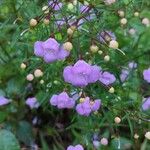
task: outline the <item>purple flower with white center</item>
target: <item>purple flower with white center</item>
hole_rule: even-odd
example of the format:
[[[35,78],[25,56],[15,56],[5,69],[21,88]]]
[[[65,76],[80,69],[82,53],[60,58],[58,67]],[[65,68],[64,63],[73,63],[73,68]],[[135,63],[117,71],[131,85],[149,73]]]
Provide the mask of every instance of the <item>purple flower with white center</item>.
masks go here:
[[[111,41],[112,40],[116,40],[116,37],[114,33],[110,31],[101,31],[103,32],[99,33],[98,38],[99,39],[101,43],[105,43]]]
[[[56,11],[61,9],[62,7],[62,3],[58,1],[54,0],[56,1],[50,0],[49,1],[49,6],[52,6],[50,7]]]
[[[72,99],[74,98],[70,98],[66,92],[63,92],[58,95],[53,95],[50,100],[50,104],[54,106],[56,106],[60,109],[69,108],[67,109],[73,108],[75,104],[75,100]]]
[[[84,150],[83,146],[79,144],[75,146],[70,145],[67,149],[68,150]]]
[[[0,106],[6,105],[11,102],[10,101],[10,100],[4,97],[5,96],[0,96]]]
[[[125,82],[129,75],[129,70],[127,69],[122,69],[120,76],[120,80],[123,82]]]
[[[100,82],[106,85],[109,85],[115,82],[116,80],[115,76],[112,74],[106,71],[105,72],[101,72],[99,79]]]
[[[48,63],[53,62],[57,60],[63,60],[68,56],[70,52],[63,49],[63,47],[53,38],[49,38],[48,40],[44,41],[45,42],[39,41],[35,42],[34,47],[34,52],[36,56],[44,58],[44,61]]]
[[[129,62],[128,67],[131,69],[136,69],[137,67],[137,62],[136,64],[133,60],[132,62]]]
[[[142,109],[145,111],[150,109],[150,97],[146,98],[145,97],[143,104],[142,105]]]
[[[65,67],[64,72],[63,70],[63,75],[65,82],[71,83],[71,84],[75,86],[84,87],[88,85],[90,83],[95,83],[99,78],[100,72],[100,68],[97,66],[96,65],[92,66],[85,62],[86,61],[81,60],[77,61],[74,65],[75,66],[69,66]]]
[[[94,112],[96,111],[100,108],[101,102],[101,100],[90,101],[89,97],[86,97],[83,102],[82,102],[78,104],[77,103],[76,110],[78,113],[79,114],[84,116],[88,116],[92,113],[90,112]]]
[[[148,69],[143,71],[144,80],[146,80],[149,84],[150,82],[150,68]]]
[[[25,103],[27,104],[25,105],[27,105],[31,108],[29,109],[38,108],[40,105],[36,98],[35,97],[31,97],[27,99]]]

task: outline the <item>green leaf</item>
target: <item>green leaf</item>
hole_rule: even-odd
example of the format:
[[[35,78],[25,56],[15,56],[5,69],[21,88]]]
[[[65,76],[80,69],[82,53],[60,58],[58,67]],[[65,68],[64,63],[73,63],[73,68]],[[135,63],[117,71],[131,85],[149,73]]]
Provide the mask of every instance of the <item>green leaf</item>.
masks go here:
[[[9,131],[5,130],[0,130],[0,150],[20,150],[20,147],[18,142],[14,135]]]
[[[17,132],[17,136],[19,140],[25,144],[30,146],[32,144],[33,140],[32,128],[30,124],[28,122],[24,121],[20,121],[19,124],[19,126]]]
[[[5,112],[0,111],[0,123],[2,123],[5,119],[7,117],[7,113]]]

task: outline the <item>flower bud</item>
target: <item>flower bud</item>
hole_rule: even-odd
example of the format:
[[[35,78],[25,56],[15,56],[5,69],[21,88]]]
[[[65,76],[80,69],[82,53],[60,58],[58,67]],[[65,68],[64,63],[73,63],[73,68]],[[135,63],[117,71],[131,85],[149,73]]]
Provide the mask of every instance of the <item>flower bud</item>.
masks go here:
[[[115,91],[115,90],[112,86],[109,90],[109,93],[114,93]]]
[[[48,6],[44,6],[43,5],[42,10],[44,13],[44,14],[48,14],[49,13],[49,9]]]
[[[26,64],[25,63],[21,63],[20,67],[21,69],[25,69],[26,68]]]
[[[136,30],[132,28],[129,30],[129,34],[134,35],[136,32]]]
[[[139,135],[135,133],[134,135],[134,139],[138,139],[139,137]]]
[[[50,20],[45,18],[43,21],[44,24],[47,25],[50,23]]]
[[[124,17],[125,15],[124,11],[120,10],[119,9],[118,13],[120,17]]]
[[[148,18],[145,18],[142,20],[142,24],[146,25],[148,27],[150,24],[150,22]]]
[[[136,17],[140,16],[139,15],[139,12],[135,12],[134,15]]]
[[[116,124],[119,124],[121,121],[122,120],[118,117],[114,117],[116,118],[114,120]]]
[[[68,51],[71,51],[73,47],[72,43],[71,42],[67,42],[63,44],[63,48]]]
[[[67,29],[67,34],[71,36],[72,34],[73,36],[74,31],[70,28]]]
[[[31,19],[29,23],[31,27],[35,27],[37,24],[38,23],[36,19]]]
[[[104,57],[104,61],[108,62],[109,60],[110,62],[110,57],[111,56],[107,55]]]
[[[44,80],[40,80],[40,84],[44,84]]]
[[[146,131],[145,138],[149,140],[150,140],[150,131],[148,131],[147,133]]]
[[[101,144],[105,146],[108,145],[108,139],[104,138],[102,138],[100,142]]]
[[[75,6],[71,3],[68,3],[68,7],[67,5],[68,10],[70,10],[71,11],[74,7]]]
[[[100,50],[98,52],[99,56],[100,55],[104,52]]]
[[[119,45],[117,41],[113,40],[109,42],[109,47],[115,49],[117,49]]]
[[[127,24],[127,19],[126,18],[122,18],[120,21],[121,24],[123,25]]]
[[[77,5],[77,0],[73,0],[73,5],[77,6],[75,5]]]
[[[98,46],[94,45],[92,45],[90,46],[90,50],[92,53],[96,53],[98,50],[99,49]]]
[[[36,77],[40,77],[43,76],[43,72],[39,69],[36,69],[34,72],[34,76]]]
[[[33,74],[28,74],[26,78],[28,81],[32,81],[34,78]]]

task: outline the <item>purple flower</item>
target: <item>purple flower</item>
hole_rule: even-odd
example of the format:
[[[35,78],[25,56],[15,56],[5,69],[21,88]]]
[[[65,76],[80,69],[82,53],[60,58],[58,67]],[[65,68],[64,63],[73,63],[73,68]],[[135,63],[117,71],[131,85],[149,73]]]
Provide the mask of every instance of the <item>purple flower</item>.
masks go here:
[[[72,146],[72,145],[67,148],[67,150],[84,150],[83,146],[79,144],[75,146]]]
[[[88,85],[89,83],[93,83],[97,81],[99,77],[100,72],[100,68],[97,66],[96,65],[92,66],[85,62],[86,61],[80,60],[78,61],[73,65],[75,66],[69,66],[65,67],[64,72],[63,70],[63,75],[65,82],[71,83],[71,84],[75,86],[84,87]]]
[[[95,112],[96,111],[100,108],[101,102],[101,100],[90,101],[89,97],[86,97],[83,102],[82,102],[78,104],[77,103],[76,110],[78,113],[79,114],[85,116],[89,116],[91,112]]]
[[[0,96],[0,106],[7,105],[5,104],[11,103],[9,102],[11,101],[6,98],[2,96]]]
[[[99,33],[98,38],[99,39],[101,43],[105,43],[112,40],[116,40],[116,37],[114,33],[110,31],[101,31],[103,32]]]
[[[149,84],[150,82],[150,68],[148,69],[143,71],[144,80],[146,80]]]
[[[120,80],[123,82],[125,82],[129,75],[129,70],[127,69],[122,69],[120,76]]]
[[[52,6],[50,7],[56,11],[61,9],[62,7],[62,3],[55,0],[56,1],[50,0],[49,1],[49,6]]]
[[[38,108],[40,105],[36,98],[35,97],[31,97],[27,99],[25,103],[31,108],[29,109]]]
[[[145,111],[150,109],[150,97],[149,97],[145,99],[144,100],[144,101],[142,105],[142,109]]]
[[[48,63],[58,60],[63,60],[69,55],[69,51],[64,50],[62,46],[53,38],[49,38],[48,40],[44,41],[45,42],[39,41],[35,42],[34,47],[34,51],[35,55],[40,57],[44,58],[44,61]]]
[[[69,109],[74,107],[75,103],[75,102],[72,97],[71,99],[66,92],[63,92],[58,95],[53,95],[50,100],[50,104],[54,106],[56,106],[60,109],[68,108]]]
[[[127,69],[123,69],[121,70],[120,79],[122,82],[125,82],[127,79],[130,73],[131,70],[132,72],[132,70],[137,68],[137,63],[136,63],[133,61],[132,61],[128,63],[128,65]]]
[[[136,64],[133,60],[132,62],[129,62],[128,67],[131,69],[136,69],[137,67],[137,62]]]
[[[101,72],[99,80],[100,82],[106,85],[109,85],[115,82],[116,80],[116,79],[114,75],[110,73],[105,71],[106,72]]]

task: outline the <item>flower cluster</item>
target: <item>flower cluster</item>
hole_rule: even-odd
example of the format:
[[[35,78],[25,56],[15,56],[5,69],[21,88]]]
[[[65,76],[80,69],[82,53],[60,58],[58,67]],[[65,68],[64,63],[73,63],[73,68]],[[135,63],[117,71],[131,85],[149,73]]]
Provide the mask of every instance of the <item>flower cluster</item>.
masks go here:
[[[148,69],[143,71],[144,80],[148,82],[149,84],[150,82],[150,68]]]
[[[89,83],[93,83],[97,81],[99,78],[100,72],[100,68],[97,66],[96,65],[92,66],[85,62],[86,61],[81,60],[77,61],[74,65],[75,66],[69,66],[65,67],[63,74],[63,75],[65,82],[71,83],[71,84],[75,86],[84,87],[88,85]]]
[[[72,108],[73,108],[75,104],[75,102],[72,97],[71,99],[66,92],[63,92],[58,95],[53,95],[50,100],[50,104],[54,106],[56,106],[60,109],[69,108],[67,109]]]
[[[100,108],[101,102],[102,101],[98,99],[94,101],[90,101],[90,99],[91,98],[87,97],[86,98],[85,97],[81,103],[77,104],[76,109],[76,110],[78,113],[79,114],[84,116],[88,116],[92,113],[90,112],[95,112],[96,111]]]
[[[36,98],[35,97],[31,97],[27,99],[25,103],[27,104],[25,105],[27,105],[31,108],[29,109],[38,108],[40,105]]]
[[[70,52],[64,49],[63,46],[62,46],[53,38],[49,38],[49,39],[43,42],[44,41],[39,41],[35,42],[34,47],[34,51],[35,55],[40,57],[44,58],[44,61],[48,63],[53,62],[57,60],[64,60],[68,55],[69,57],[69,54]]]
[[[84,98],[82,98],[80,99],[80,103],[76,105],[76,110],[79,115],[88,116],[93,112],[96,112],[100,107],[101,105],[101,101],[102,100],[98,99],[94,101],[90,100],[90,98],[88,97]],[[75,100],[73,98],[69,97],[67,93],[65,92],[63,92],[58,95],[53,95],[50,100],[50,104],[53,106],[57,106],[58,109],[65,109],[65,108],[69,109],[74,107],[75,105]]]
[[[6,105],[6,104],[10,103],[10,100],[4,97],[5,96],[0,96],[0,106]]]

